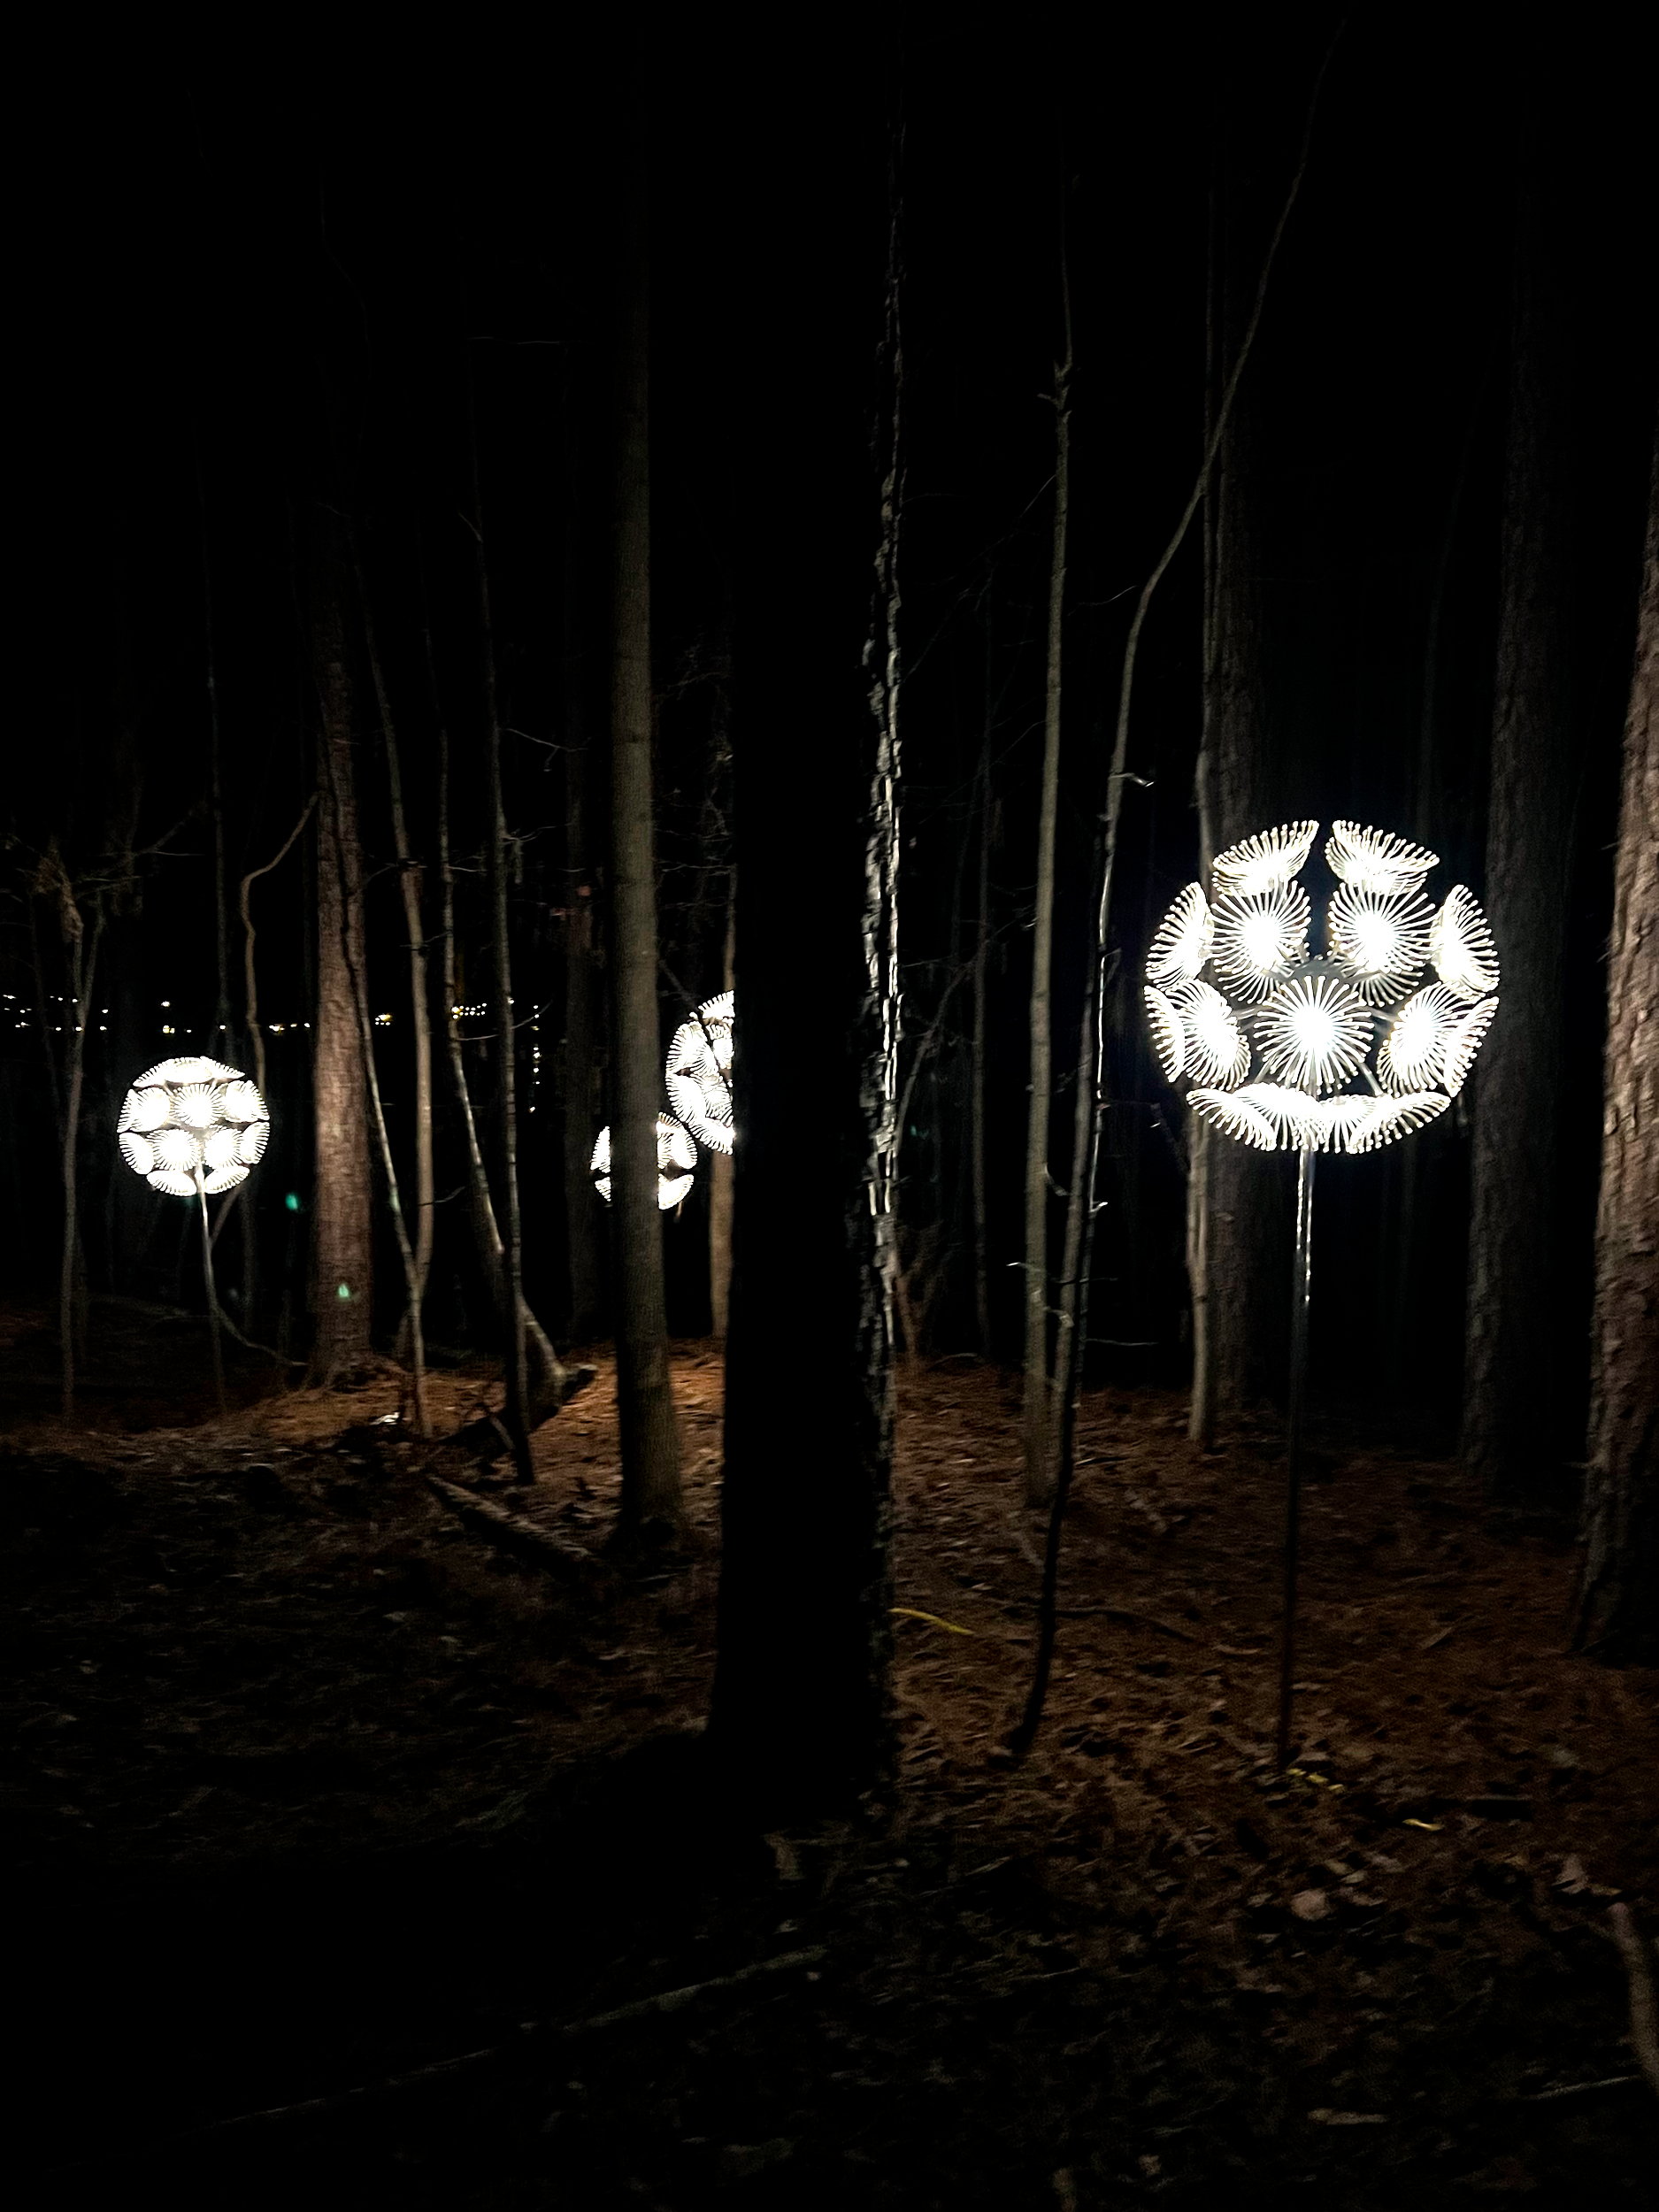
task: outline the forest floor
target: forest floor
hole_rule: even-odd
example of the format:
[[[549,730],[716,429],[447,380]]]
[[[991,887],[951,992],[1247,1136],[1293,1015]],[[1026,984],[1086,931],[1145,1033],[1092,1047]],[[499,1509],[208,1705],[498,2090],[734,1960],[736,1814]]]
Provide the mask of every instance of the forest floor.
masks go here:
[[[351,1393],[275,1392],[268,1363],[238,1362],[232,1417],[212,1417],[198,1321],[113,1304],[95,1309],[83,1425],[55,1419],[55,1343],[41,1315],[0,1310],[0,1505],[6,1892],[11,1901],[12,2156],[55,2208],[164,2188],[174,2205],[566,2206],[818,2208],[1432,2207],[1526,2194],[1540,2206],[1645,2206],[1659,2164],[1659,2105],[1637,2077],[1610,1902],[1659,1932],[1659,1677],[1604,1671],[1564,1652],[1573,1541],[1546,1517],[1494,1523],[1453,1464],[1402,1458],[1321,1431],[1307,1509],[1295,1770],[1279,1776],[1271,1755],[1283,1448],[1269,1418],[1199,1454],[1170,1394],[1101,1391],[1085,1400],[1056,1677],[1036,1750],[1018,1768],[998,1754],[1031,1664],[1040,1529],[1018,1506],[1018,1401],[1007,1375],[956,1361],[903,1376],[895,1500],[899,1781],[861,1820],[762,1838],[721,1816],[696,1752],[713,1652],[721,1363],[711,1344],[677,1348],[691,1532],[683,1555],[630,1570],[603,1555],[618,1484],[611,1367],[538,1436],[535,1493],[488,1489],[558,1541],[493,1543],[419,1479],[388,1373]],[[434,1374],[434,1416],[452,1428],[491,1393],[488,1362]]]

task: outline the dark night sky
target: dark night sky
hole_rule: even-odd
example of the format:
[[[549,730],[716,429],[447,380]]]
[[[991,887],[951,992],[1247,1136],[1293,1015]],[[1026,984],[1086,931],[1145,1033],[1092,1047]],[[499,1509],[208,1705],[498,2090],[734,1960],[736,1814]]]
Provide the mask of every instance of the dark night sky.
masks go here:
[[[480,714],[467,536],[471,380],[510,744],[510,809],[526,832],[558,821],[558,745],[603,712],[603,343],[616,129],[614,54],[586,22],[554,17],[532,34],[401,32],[395,57],[309,43],[293,25],[238,51],[145,42],[43,58],[21,101],[29,153],[19,196],[23,687],[9,781],[10,827],[83,849],[124,747],[143,772],[142,839],[172,826],[200,800],[206,753],[203,509],[218,648],[232,877],[276,849],[305,789],[304,695],[293,578],[296,516],[319,495],[357,513],[394,698],[428,824],[434,713],[419,631],[430,613],[442,703],[463,759]],[[745,507],[744,391],[757,377],[791,379],[803,411],[827,403],[812,359],[775,359],[764,345],[765,270],[734,266],[733,206],[768,187],[744,157],[749,105],[820,97],[812,42],[867,42],[867,101],[847,119],[879,155],[884,108],[902,111],[908,452],[905,938],[918,1023],[931,1011],[982,712],[987,605],[998,691],[998,1033],[1018,1058],[1041,704],[1060,200],[1065,188],[1078,350],[1062,928],[1080,929],[1089,829],[1130,604],[1190,488],[1201,438],[1207,206],[1218,163],[1229,165],[1259,249],[1289,174],[1333,11],[1010,13],[972,29],[926,10],[875,17],[823,10],[787,48],[680,20],[653,48],[656,582],[666,899],[692,881],[718,786],[719,669],[746,561],[765,558],[765,518]],[[1360,9],[1342,35],[1245,396],[1265,455],[1270,687],[1286,809],[1409,824],[1434,578],[1444,569],[1433,842],[1479,883],[1512,204],[1522,165],[1546,165],[1574,242],[1586,721],[1579,873],[1569,918],[1582,1049],[1594,1050],[1612,787],[1652,413],[1653,314],[1637,37],[1613,11],[1523,17]],[[1199,705],[1194,549],[1171,571],[1147,634],[1133,738],[1117,925],[1130,970],[1148,923],[1195,863],[1189,790]],[[1116,1169],[1135,1239],[1107,1332],[1175,1346],[1179,1192],[1133,1022],[1117,1054]],[[165,994],[204,1017],[212,986],[207,825],[186,818],[109,971],[136,1033]],[[303,944],[294,871],[264,909],[264,1001],[277,1019],[300,1013]],[[534,969],[563,861],[551,831],[529,844],[523,959]],[[670,911],[668,951],[693,988],[712,987],[712,944]],[[1001,1156],[1016,1159],[1024,1094],[1011,1075],[993,1102]],[[23,991],[22,940],[7,918],[4,988]],[[1425,1143],[1455,1197],[1457,1137]]]

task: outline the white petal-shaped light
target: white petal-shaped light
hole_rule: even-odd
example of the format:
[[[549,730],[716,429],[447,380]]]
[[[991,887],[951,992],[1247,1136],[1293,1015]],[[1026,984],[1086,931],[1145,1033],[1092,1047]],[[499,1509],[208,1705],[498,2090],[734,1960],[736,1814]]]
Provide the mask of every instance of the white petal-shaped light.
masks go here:
[[[665,1063],[664,1081],[673,1112],[698,1141],[712,1150],[729,1155],[733,1148],[733,1136],[730,1073],[734,1019],[734,995],[727,991],[706,1001],[674,1033]]]
[[[1176,1082],[1185,1071],[1186,1041],[1181,1018],[1164,992],[1149,984],[1142,988],[1155,1052],[1166,1081]]]
[[[1441,981],[1465,1001],[1478,999],[1496,989],[1499,980],[1499,964],[1489,925],[1481,905],[1465,886],[1455,885],[1431,924],[1429,956]]]
[[[266,1148],[270,1132],[269,1121],[251,1122],[238,1133],[237,1156],[243,1164],[250,1167],[259,1162]]]
[[[1449,1106],[1450,1101],[1443,1092],[1425,1090],[1374,1101],[1368,1117],[1350,1133],[1347,1149],[1355,1154],[1368,1153],[1412,1133],[1426,1125]]]
[[[197,1190],[194,1175],[180,1172],[165,1168],[157,1168],[146,1178],[151,1187],[163,1194],[182,1197],[194,1197]]]
[[[1210,1088],[1197,1088],[1188,1094],[1188,1104],[1199,1116],[1229,1138],[1267,1151],[1276,1148],[1275,1124],[1256,1106],[1235,1094]]]
[[[1318,1133],[1317,1142],[1310,1139],[1311,1148],[1337,1152],[1351,1151],[1354,1134],[1367,1124],[1377,1102],[1373,1095],[1347,1094],[1316,1102],[1317,1115],[1314,1125]]]
[[[658,1179],[657,1197],[659,1210],[671,1210],[687,1195],[692,1187],[696,1154],[695,1146],[687,1128],[671,1115],[658,1115],[656,1123]],[[600,1196],[609,1203],[611,1196],[611,1132],[608,1125],[600,1131],[590,1161],[590,1171]]]
[[[1350,887],[1385,895],[1418,890],[1426,873],[1439,864],[1438,856],[1391,833],[1341,820],[1334,821],[1324,854],[1332,872]]]
[[[1184,985],[1171,994],[1171,1003],[1179,1018],[1184,1036],[1186,1072],[1202,1087],[1232,1089],[1249,1072],[1249,1046],[1226,999],[1210,986],[1201,982]]]
[[[1310,909],[1306,894],[1298,884],[1227,896],[1216,906],[1211,956],[1216,972],[1234,998],[1248,1004],[1263,997],[1307,956]]]
[[[154,1147],[147,1135],[132,1131],[119,1133],[118,1142],[123,1157],[129,1168],[140,1175],[149,1175],[157,1164]]]
[[[269,1121],[268,1110],[256,1085],[245,1078],[227,1085],[220,1110],[224,1118],[240,1125]]]
[[[216,1195],[239,1186],[247,1179],[249,1170],[246,1165],[233,1160],[217,1168],[204,1176],[203,1189],[207,1195]]]
[[[206,1170],[215,1172],[239,1161],[240,1129],[222,1124],[207,1131],[202,1140],[204,1165]]]
[[[1317,1123],[1319,1101],[1305,1091],[1271,1082],[1256,1082],[1245,1086],[1233,1094],[1265,1117],[1273,1126],[1276,1148],[1296,1149],[1314,1142],[1313,1125]]]
[[[1404,997],[1417,981],[1426,960],[1433,910],[1419,891],[1386,892],[1344,884],[1335,893],[1327,913],[1326,933],[1330,954],[1363,997],[1373,1004],[1391,1004]]]
[[[1370,1014],[1354,989],[1326,974],[1301,977],[1273,993],[1259,1016],[1257,1037],[1269,1076],[1317,1094],[1340,1087],[1360,1067],[1371,1041],[1373,1026]]]
[[[1479,1001],[1465,1012],[1446,1044],[1440,1081],[1448,1095],[1455,1096],[1462,1089],[1498,1007],[1499,1000],[1494,995]]]
[[[1395,1094],[1422,1089],[1439,1081],[1445,1048],[1463,1011],[1462,1002],[1438,982],[1419,989],[1398,1010],[1376,1056],[1378,1073],[1386,1088]]]
[[[1148,982],[1164,987],[1195,980],[1210,953],[1213,924],[1211,910],[1200,885],[1193,882],[1183,888],[1166,913],[1151,940],[1145,971]]]
[[[157,1132],[152,1141],[156,1156],[160,1165],[172,1173],[191,1177],[203,1162],[202,1141],[195,1132],[180,1128],[168,1127]]]
[[[1218,900],[1224,895],[1246,895],[1271,890],[1288,885],[1306,864],[1319,824],[1310,820],[1285,825],[1246,838],[1218,853],[1212,864],[1213,887]]]
[[[130,1130],[144,1133],[161,1126],[170,1118],[171,1096],[165,1086],[146,1084],[129,1090],[124,1102],[117,1130]]]

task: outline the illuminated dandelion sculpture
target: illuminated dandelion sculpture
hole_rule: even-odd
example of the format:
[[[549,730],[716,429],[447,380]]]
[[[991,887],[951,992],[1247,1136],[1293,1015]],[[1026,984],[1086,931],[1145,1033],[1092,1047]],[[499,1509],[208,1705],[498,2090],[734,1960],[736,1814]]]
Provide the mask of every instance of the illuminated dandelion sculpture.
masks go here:
[[[1311,855],[1319,825],[1304,820],[1252,835],[1215,857],[1210,898],[1198,882],[1183,888],[1153,935],[1146,964],[1144,996],[1155,1053],[1168,1081],[1186,1083],[1188,1107],[1225,1137],[1264,1150],[1294,1150],[1299,1156],[1292,1314],[1289,1465],[1278,1750],[1281,1769],[1288,1758],[1315,1156],[1323,1151],[1364,1155],[1410,1134],[1443,1113],[1463,1086],[1498,1006],[1499,961],[1484,911],[1468,887],[1455,884],[1437,910],[1422,889],[1439,856],[1389,833],[1344,821],[1333,823],[1323,858],[1336,883],[1323,916],[1323,950],[1310,953],[1312,904],[1299,879]]]
[[[687,1129],[672,1115],[659,1114],[656,1121],[658,1210],[666,1212],[676,1208],[691,1191],[697,1150]],[[590,1171],[599,1195],[609,1203],[611,1191],[611,1131],[608,1125],[600,1131],[590,1161]]]
[[[715,1153],[729,1155],[734,1147],[731,1076],[734,1021],[733,995],[727,991],[701,1003],[674,1033],[665,1062],[664,1079],[671,1111],[657,1116],[658,1208],[665,1213],[678,1207],[692,1188],[698,1144]],[[611,1133],[608,1125],[599,1133],[589,1165],[596,1191],[607,1203],[611,1199]]]
[[[672,1110],[703,1146],[715,1152],[729,1155],[733,1148],[731,1079],[734,1015],[733,994],[726,992],[703,1002],[675,1033],[665,1063],[665,1083]]]
[[[118,1143],[126,1164],[159,1193],[198,1200],[202,1225],[204,1274],[211,1325],[215,1378],[221,1413],[227,1409],[207,1198],[240,1187],[264,1155],[270,1132],[270,1114],[257,1087],[232,1066],[202,1056],[182,1056],[164,1061],[139,1076],[127,1094],[118,1122]]]

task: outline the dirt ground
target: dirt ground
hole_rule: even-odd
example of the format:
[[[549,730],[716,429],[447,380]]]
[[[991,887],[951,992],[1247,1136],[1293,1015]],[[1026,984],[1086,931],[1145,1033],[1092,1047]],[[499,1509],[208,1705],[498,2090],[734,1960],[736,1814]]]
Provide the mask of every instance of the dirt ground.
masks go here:
[[[537,1438],[535,1495],[484,1487],[561,1540],[560,1555],[488,1539],[418,1479],[390,1372],[347,1394],[278,1390],[269,1363],[238,1357],[230,1418],[213,1417],[199,1322],[124,1306],[95,1310],[83,1426],[55,1419],[55,1348],[41,1315],[0,1313],[5,1842],[19,2143],[42,2205],[165,2186],[173,2203],[532,2206],[781,2207],[1465,2206],[1488,2194],[1560,2205],[1646,2206],[1659,2162],[1655,2100],[1637,2077],[1610,1901],[1659,1932],[1659,1678],[1565,1655],[1571,1532],[1541,1517],[1493,1524],[1453,1465],[1386,1455],[1323,1431],[1307,1508],[1295,1772],[1279,1777],[1270,1756],[1283,1452],[1271,1419],[1197,1454],[1172,1396],[1102,1392],[1085,1402],[1055,1681],[1036,1750],[1017,1768],[998,1749],[1028,1678],[1041,1532],[1018,1507],[1017,1402],[1009,1377],[964,1360],[904,1376],[895,1502],[900,1779],[863,1820],[762,1839],[725,1817],[696,1755],[713,1655],[721,1368],[714,1346],[683,1344],[675,1361],[692,1530],[682,1558],[628,1570],[603,1554],[618,1483],[611,1366]],[[452,1428],[499,1390],[487,1362],[434,1374],[434,1417]]]

